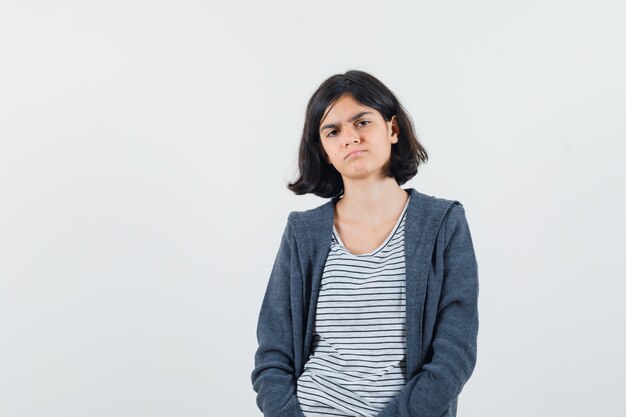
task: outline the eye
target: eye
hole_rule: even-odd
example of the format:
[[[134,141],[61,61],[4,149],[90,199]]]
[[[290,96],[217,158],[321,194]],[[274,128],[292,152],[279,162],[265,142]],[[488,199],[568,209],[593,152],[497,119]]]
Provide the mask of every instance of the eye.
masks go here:
[[[358,122],[357,121],[357,125],[364,126],[368,125],[370,122],[371,121],[363,120]]]
[[[334,130],[330,131],[327,135],[327,137],[334,136],[334,132],[336,132],[336,130]]]

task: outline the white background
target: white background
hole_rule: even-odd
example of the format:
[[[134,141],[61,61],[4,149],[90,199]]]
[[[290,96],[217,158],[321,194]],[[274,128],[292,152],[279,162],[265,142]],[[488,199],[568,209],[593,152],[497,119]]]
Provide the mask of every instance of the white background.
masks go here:
[[[481,319],[477,367],[459,398],[459,417],[614,416],[623,414],[625,355],[626,226],[624,219],[626,100],[623,8],[618,1],[481,1],[407,2],[357,1],[274,2],[146,1],[0,1],[0,417],[260,416],[251,383],[258,311],[288,213],[318,206],[327,200],[291,194],[284,185],[295,178],[297,152],[307,99],[326,77],[352,69],[367,70],[391,87],[412,116],[420,139],[429,152],[429,161],[406,187],[464,203],[479,263]]]

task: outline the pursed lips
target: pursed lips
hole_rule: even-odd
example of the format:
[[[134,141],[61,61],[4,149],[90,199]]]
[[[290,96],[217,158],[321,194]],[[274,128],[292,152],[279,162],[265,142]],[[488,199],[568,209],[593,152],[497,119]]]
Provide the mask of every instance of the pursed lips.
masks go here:
[[[351,152],[345,157],[347,158],[355,154],[358,154],[364,152],[364,150],[355,150]]]

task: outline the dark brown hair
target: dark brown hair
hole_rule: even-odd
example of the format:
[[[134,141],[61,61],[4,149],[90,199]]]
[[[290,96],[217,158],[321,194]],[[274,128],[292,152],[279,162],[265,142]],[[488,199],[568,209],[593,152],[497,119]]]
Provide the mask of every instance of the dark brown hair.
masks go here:
[[[335,102],[344,94],[349,93],[360,104],[377,110],[387,122],[396,114],[399,128],[398,142],[392,145],[390,159],[383,174],[394,178],[399,185],[403,185],[417,174],[419,165],[427,161],[428,157],[426,149],[420,144],[415,133],[411,118],[395,96],[385,85],[373,76],[363,71],[351,70],[343,74],[337,74],[330,77],[321,84],[311,97],[306,108],[305,121],[299,148],[298,162],[299,176],[293,183],[288,183],[287,188],[298,195],[311,193],[324,198],[340,197],[344,191],[343,181],[340,173],[326,161],[319,133],[320,122],[327,108]]]

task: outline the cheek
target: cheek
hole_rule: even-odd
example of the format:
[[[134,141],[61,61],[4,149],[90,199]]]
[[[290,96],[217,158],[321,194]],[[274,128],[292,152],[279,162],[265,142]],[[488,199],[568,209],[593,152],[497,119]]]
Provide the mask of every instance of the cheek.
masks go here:
[[[330,156],[332,157],[337,152],[336,149],[331,146],[327,145],[323,147],[325,153]]]
[[[330,162],[331,161],[334,155],[333,149],[332,149],[327,146],[322,146],[322,156],[327,160]]]

